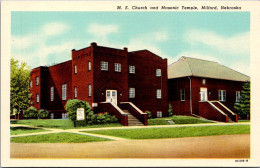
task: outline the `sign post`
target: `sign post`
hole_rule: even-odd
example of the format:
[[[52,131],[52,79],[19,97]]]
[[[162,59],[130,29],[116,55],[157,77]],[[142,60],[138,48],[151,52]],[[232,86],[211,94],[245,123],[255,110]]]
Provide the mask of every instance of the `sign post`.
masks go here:
[[[85,113],[85,109],[83,108],[77,108],[76,115],[76,121],[74,123],[74,127],[81,126],[86,126]]]

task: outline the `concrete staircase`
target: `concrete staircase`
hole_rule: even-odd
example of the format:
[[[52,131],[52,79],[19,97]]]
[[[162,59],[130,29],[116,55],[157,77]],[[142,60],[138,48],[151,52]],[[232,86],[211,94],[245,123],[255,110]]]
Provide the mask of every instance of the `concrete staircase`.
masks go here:
[[[128,114],[128,126],[144,126],[144,124],[140,122],[137,118],[130,114],[128,110],[124,110],[122,111]]]

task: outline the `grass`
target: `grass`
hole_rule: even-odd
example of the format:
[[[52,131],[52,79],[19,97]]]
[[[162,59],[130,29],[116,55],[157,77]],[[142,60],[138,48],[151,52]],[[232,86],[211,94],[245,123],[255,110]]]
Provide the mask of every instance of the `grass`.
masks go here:
[[[68,119],[36,119],[34,120],[19,120],[18,119],[17,124],[29,125],[39,127],[54,128],[63,129],[67,129],[84,128],[92,128],[109,127],[114,127],[123,126],[119,123],[112,123],[96,125],[89,125],[85,127],[74,127],[74,125],[72,121]]]
[[[21,137],[17,137],[11,138],[11,142],[14,143],[80,143],[91,142],[106,141],[110,141],[107,139],[101,138],[89,136],[82,135],[78,134],[68,133],[51,133],[53,134],[37,135],[27,136]]]
[[[213,126],[207,126],[185,127],[179,127],[171,128],[173,127],[163,128],[155,128],[133,129],[126,129],[108,130],[88,131],[84,131],[87,132],[97,134],[107,135],[125,138],[134,139],[151,139],[170,138],[189,137],[204,136],[219,135],[240,134],[249,134],[250,132],[250,126],[248,125],[233,125],[221,126],[217,126],[211,125]]]
[[[202,119],[190,116],[171,116],[173,117],[161,118],[148,119],[148,125],[169,125],[169,123],[165,120],[171,120],[176,124],[193,124],[210,123],[214,123],[211,121]]]
[[[44,132],[48,130],[45,130],[37,128],[20,127],[12,127],[10,128],[11,132],[11,135],[28,134],[27,133]]]
[[[250,122],[250,120],[238,120],[238,122]]]

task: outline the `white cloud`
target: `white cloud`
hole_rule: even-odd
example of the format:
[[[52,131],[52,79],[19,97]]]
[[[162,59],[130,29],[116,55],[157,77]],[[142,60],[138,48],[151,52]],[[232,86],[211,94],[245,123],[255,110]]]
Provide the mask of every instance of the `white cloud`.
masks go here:
[[[250,66],[246,63],[244,62],[246,61],[239,61],[237,62],[236,62],[232,64],[231,64],[230,68],[231,68],[237,71],[247,75],[250,75]]]
[[[68,26],[66,24],[57,22],[53,22],[45,24],[42,28],[42,30],[44,34],[45,35],[50,36],[54,36],[59,35],[64,33],[68,30]]]
[[[222,36],[217,34],[213,32],[202,30],[191,30],[185,34],[185,40],[192,44],[197,45],[195,44],[200,44],[200,43],[214,48],[231,54],[248,54],[249,52],[250,45],[249,44],[250,39],[249,32],[242,33],[229,37]]]
[[[119,28],[117,25],[110,24],[104,25],[102,25],[97,23],[94,23],[90,24],[90,25],[87,30],[87,32],[95,36],[102,36],[104,37],[112,33],[114,33],[118,32]]]
[[[11,39],[11,44],[13,48],[18,49],[25,49],[29,47],[34,43],[35,39],[33,35],[29,35],[27,36],[12,36]]]
[[[159,31],[154,33],[155,35],[155,40],[160,41],[164,41],[168,40],[169,35],[167,31]]]

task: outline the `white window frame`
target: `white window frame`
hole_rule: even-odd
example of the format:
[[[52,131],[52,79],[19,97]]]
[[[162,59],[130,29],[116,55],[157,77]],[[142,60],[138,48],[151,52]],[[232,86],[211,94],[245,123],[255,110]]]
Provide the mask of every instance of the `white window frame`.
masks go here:
[[[161,69],[156,69],[156,77],[161,77]]]
[[[36,94],[36,102],[39,103],[39,94]]]
[[[74,65],[74,74],[77,74],[77,65]]]
[[[68,114],[66,113],[62,113],[62,119],[68,119]]]
[[[240,102],[241,96],[241,91],[236,91],[236,103]]]
[[[91,97],[92,93],[92,88],[90,84],[88,86],[88,96]]]
[[[36,86],[40,85],[39,84],[39,78],[40,77],[36,76]]]
[[[92,62],[88,61],[88,70],[91,71],[91,63]]]
[[[62,84],[62,100],[66,100],[67,98],[67,84]]]
[[[135,88],[129,88],[129,98],[135,98]]]
[[[50,101],[54,101],[54,87],[52,87],[54,86],[50,87]]]
[[[77,98],[77,87],[74,87],[74,98]]]
[[[50,119],[54,119],[54,113],[50,113]]]
[[[108,71],[108,62],[102,61],[101,62],[101,70],[104,71]]]
[[[162,118],[162,111],[157,111],[157,116],[158,118]]]
[[[226,100],[226,90],[218,90],[218,95],[219,101],[225,102]]]
[[[157,89],[156,92],[156,97],[157,99],[161,99],[162,98],[161,89]]]
[[[115,72],[121,72],[121,64],[119,63],[115,63]]]
[[[129,65],[129,73],[134,74],[135,74],[135,66],[131,65]]]
[[[185,89],[183,88],[184,89],[180,89],[180,99],[181,101],[185,101]]]

